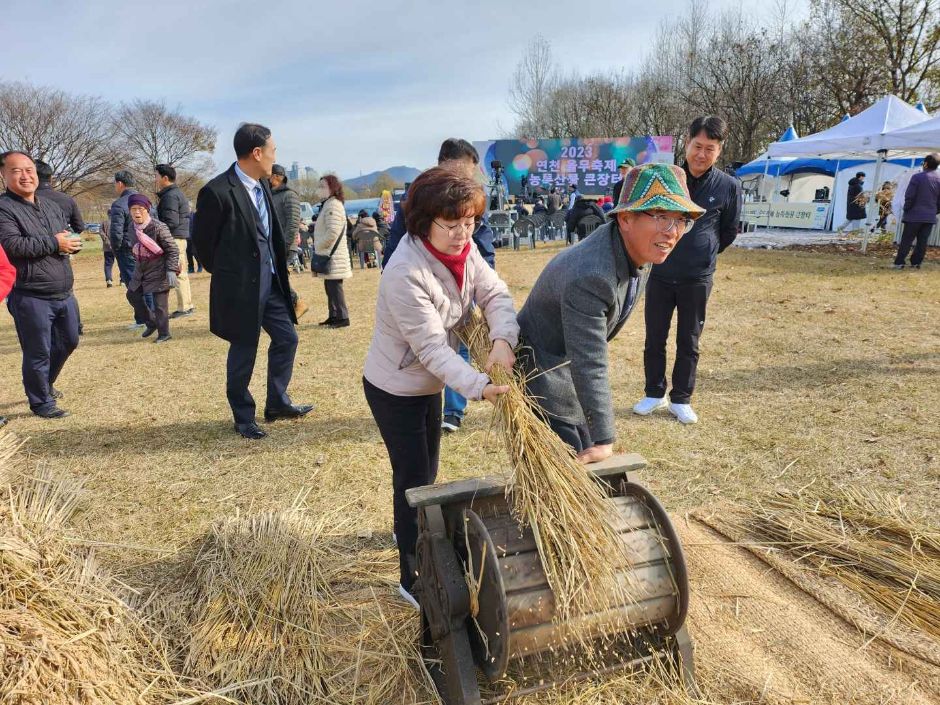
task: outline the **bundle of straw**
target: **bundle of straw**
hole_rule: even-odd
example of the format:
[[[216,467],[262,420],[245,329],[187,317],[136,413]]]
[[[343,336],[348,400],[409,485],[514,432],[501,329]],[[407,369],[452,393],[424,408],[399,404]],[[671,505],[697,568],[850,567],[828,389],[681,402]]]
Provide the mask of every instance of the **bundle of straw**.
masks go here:
[[[825,575],[830,576],[862,595],[887,614],[936,638],[940,638],[940,528],[907,511],[898,499],[871,490],[849,489],[814,498],[803,495],[785,494],[759,503],[748,511],[751,515],[742,528],[758,541],[768,541],[787,550]]]
[[[622,537],[616,532],[614,511],[601,487],[589,476],[572,451],[551,429],[539,413],[537,404],[526,392],[525,381],[514,373],[496,365],[488,374],[495,385],[509,385],[509,392],[501,396],[496,407],[496,425],[510,458],[511,472],[506,491],[516,520],[530,525],[534,534],[542,566],[554,594],[556,616],[563,622],[590,612],[601,604],[627,604],[631,601],[629,588],[619,571],[630,562]],[[466,345],[475,364],[483,370],[492,348],[488,324],[476,309],[472,318],[458,333]]]
[[[196,545],[178,581],[152,602],[156,616],[167,624],[177,618],[177,626],[171,628],[183,671],[217,686],[236,684],[232,694],[255,705],[348,704],[378,705],[438,703],[437,697],[418,650],[420,622],[416,613],[391,590],[397,582],[397,556],[391,549],[370,553],[357,544],[349,519],[339,511],[313,514],[296,507],[286,511],[226,519],[216,524]]]
[[[60,531],[76,510],[79,483],[58,479],[46,469],[30,475],[23,473],[2,488],[4,500],[0,505],[0,705],[49,705],[61,703],[83,703],[87,705],[152,705],[176,702],[204,702],[195,689],[184,687],[169,667],[164,653],[143,621],[128,608],[121,589],[99,569],[92,554],[77,552]],[[4,471],[17,444],[0,435],[0,476],[11,478],[12,474]]]

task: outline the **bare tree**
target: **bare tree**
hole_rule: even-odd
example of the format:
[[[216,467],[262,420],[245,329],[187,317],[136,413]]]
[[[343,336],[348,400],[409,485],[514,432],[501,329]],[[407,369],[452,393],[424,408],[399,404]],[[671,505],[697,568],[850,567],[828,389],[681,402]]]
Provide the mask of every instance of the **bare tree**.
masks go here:
[[[880,51],[886,62],[889,90],[902,99],[911,103],[921,97],[921,91],[940,65],[940,0],[835,0],[835,4],[855,18],[877,37]]]
[[[811,0],[809,20],[792,18],[792,0],[777,0],[770,26],[759,26],[736,11],[713,16],[704,2],[691,2],[681,17],[663,26],[652,41],[649,53],[637,72],[560,77],[547,42],[540,36],[528,47],[515,73],[510,101],[517,119],[515,134],[521,137],[615,136],[633,134],[676,135],[675,158],[681,159],[684,132],[695,114],[719,114],[728,121],[730,133],[723,155],[728,161],[751,160],[791,124],[803,135],[817,132],[836,123],[844,113],[856,114],[889,91],[908,101],[923,99],[930,109],[940,108],[940,0]]]
[[[724,150],[729,161],[748,159],[769,141],[774,139],[781,123],[789,122],[789,116],[780,114],[780,95],[786,84],[786,58],[785,47],[765,30],[757,30],[739,17],[726,13],[716,24],[707,44],[708,60],[703,62],[691,76],[691,83],[696,89],[691,96],[694,107],[700,112],[721,115],[729,122],[729,137]]]
[[[516,131],[519,137],[544,137],[546,128],[546,113],[550,96],[559,83],[559,74],[553,58],[550,43],[539,33],[530,43],[517,66],[511,81],[509,103],[517,118]]]
[[[128,166],[139,176],[152,175],[154,166],[160,163],[172,164],[177,170],[179,184],[184,187],[188,182],[198,178],[212,167],[211,155],[215,148],[216,130],[181,112],[180,108],[170,109],[162,102],[138,100],[128,104],[122,104],[114,115],[113,124],[128,157]]]
[[[19,149],[50,164],[54,171],[58,188],[75,195],[89,191],[107,182],[120,161],[120,155],[114,151],[115,134],[110,117],[111,107],[96,97],[74,96],[61,91],[18,82],[0,83],[0,150]]]

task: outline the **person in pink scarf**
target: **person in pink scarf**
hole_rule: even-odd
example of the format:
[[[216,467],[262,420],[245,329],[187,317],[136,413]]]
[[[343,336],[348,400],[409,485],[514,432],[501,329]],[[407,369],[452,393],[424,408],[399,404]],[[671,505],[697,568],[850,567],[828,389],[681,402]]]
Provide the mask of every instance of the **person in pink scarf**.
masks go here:
[[[180,271],[179,250],[166,225],[150,215],[152,204],[144,194],[136,193],[129,197],[128,206],[134,227],[136,243],[131,248],[137,264],[135,271],[127,287],[127,299],[135,309],[135,315],[147,325],[141,337],[147,338],[158,331],[157,344],[171,340],[169,325],[169,291],[177,286],[177,275]],[[153,294],[154,310],[149,309],[144,302],[144,294]]]

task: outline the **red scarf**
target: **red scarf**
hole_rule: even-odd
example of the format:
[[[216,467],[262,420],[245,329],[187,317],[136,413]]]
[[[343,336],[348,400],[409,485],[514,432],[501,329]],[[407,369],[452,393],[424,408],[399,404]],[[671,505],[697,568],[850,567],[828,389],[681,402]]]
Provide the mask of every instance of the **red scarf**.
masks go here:
[[[468,241],[461,253],[453,255],[442,253],[432,246],[428,239],[421,238],[421,240],[427,250],[451,272],[455,279],[457,284],[458,290],[461,291],[464,279],[465,264],[470,252],[472,241]]]

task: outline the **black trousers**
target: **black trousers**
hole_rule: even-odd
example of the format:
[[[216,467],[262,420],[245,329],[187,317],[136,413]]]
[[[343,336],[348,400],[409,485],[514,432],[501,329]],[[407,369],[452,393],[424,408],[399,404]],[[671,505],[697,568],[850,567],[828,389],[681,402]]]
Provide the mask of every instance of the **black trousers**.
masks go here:
[[[114,254],[118,266],[120,281],[126,286],[128,286],[136,270],[137,264],[130,248],[121,247]],[[148,317],[138,315],[135,310],[135,323],[140,324],[147,324]],[[144,302],[149,307],[153,306],[152,294],[144,294]]]
[[[198,256],[196,255],[195,250],[190,241],[190,244],[187,248],[186,256],[188,272],[193,273],[196,271],[196,265],[198,265],[201,271],[201,265],[198,260]]]
[[[157,329],[159,336],[169,336],[169,290],[152,293],[153,309],[149,308],[145,300],[146,295],[141,287],[134,290],[129,290],[125,293],[127,299],[134,309],[135,319],[144,322],[147,326]]]
[[[918,266],[922,263],[925,256],[929,237],[934,225],[929,223],[906,223],[905,222],[894,265],[903,265],[913,244],[914,248],[910,260],[911,266]]]
[[[268,352],[267,388],[266,409],[277,410],[289,405],[291,401],[287,393],[287,389],[291,380],[298,338],[290,313],[290,302],[269,276],[262,276],[262,288],[260,302],[262,316],[260,324],[271,340]],[[256,404],[248,388],[253,373],[259,341],[251,343],[231,343],[227,361],[227,384],[226,391],[236,425],[255,422]]]
[[[650,278],[646,287],[645,312],[646,334],[644,361],[646,384],[645,391],[646,397],[663,398],[667,392],[666,371],[666,346],[674,312],[677,312],[676,355],[672,376],[671,402],[678,404],[689,404],[694,389],[699,352],[699,341],[706,319],[706,306],[712,287],[712,280],[687,283],[669,283]]]
[[[587,426],[583,424],[572,424],[546,415],[546,420],[553,431],[567,444],[577,453],[594,446]]]
[[[416,572],[417,511],[408,505],[405,494],[408,489],[434,483],[438,472],[442,405],[441,393],[410,397],[393,395],[380,389],[363,378],[364,393],[389,454],[392,470],[394,524],[400,559],[400,582],[403,587],[410,590],[414,584]]]
[[[116,260],[115,254],[111,251],[106,251],[103,253],[104,261],[104,273],[106,282],[113,282],[113,266]]]
[[[335,320],[348,320],[349,314],[345,299],[343,288],[343,280],[325,280],[325,289],[328,302],[328,313],[329,317]]]
[[[77,301],[72,294],[62,300],[51,300],[20,294],[15,289],[8,297],[8,308],[13,318],[22,353],[22,379],[31,410],[40,413],[50,409],[57,404],[51,393],[51,389],[69,356],[77,348],[79,341],[79,314]]]

